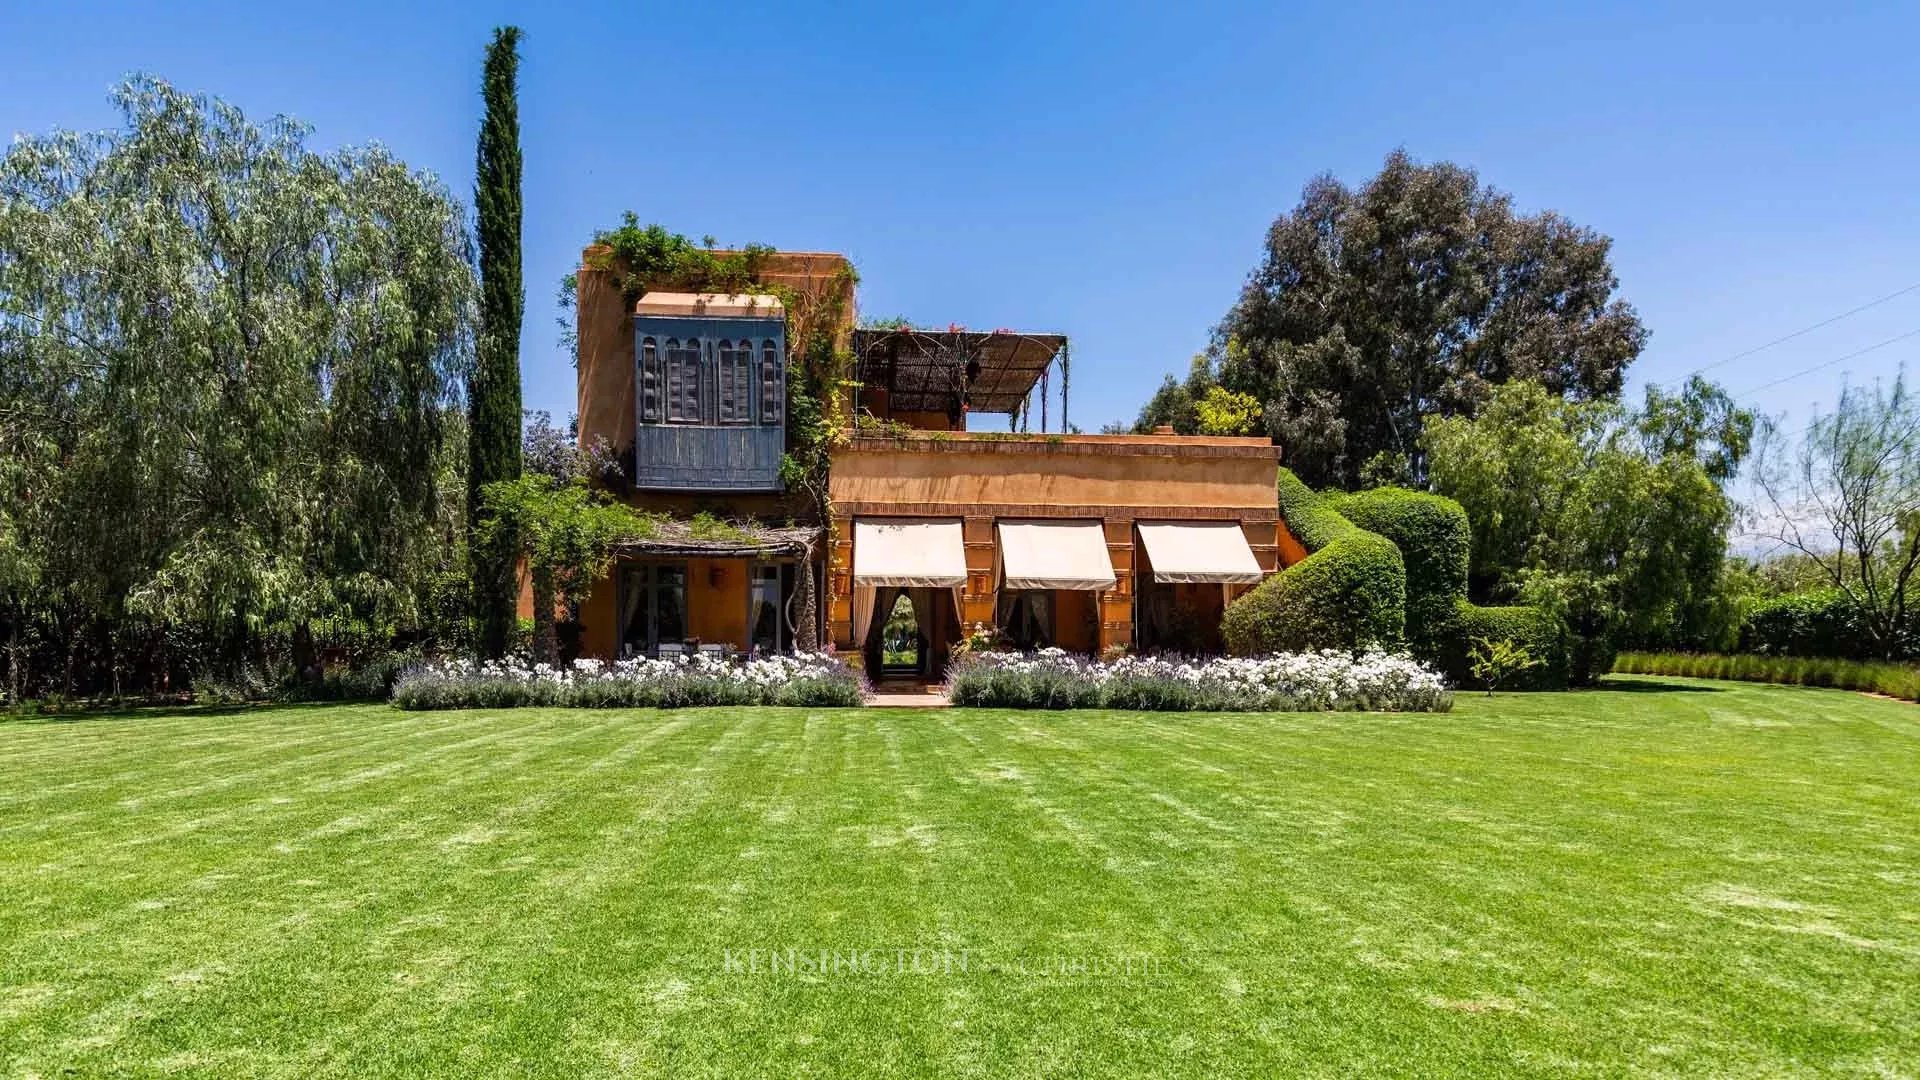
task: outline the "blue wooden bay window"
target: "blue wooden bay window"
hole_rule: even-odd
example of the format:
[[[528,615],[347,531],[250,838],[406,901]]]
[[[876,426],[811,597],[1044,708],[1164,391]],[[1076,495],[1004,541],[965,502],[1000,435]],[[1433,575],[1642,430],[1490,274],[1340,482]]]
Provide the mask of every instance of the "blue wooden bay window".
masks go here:
[[[697,491],[710,490],[779,491],[779,465],[785,449],[785,379],[784,320],[778,317],[635,315],[636,395],[635,483],[642,489]]]

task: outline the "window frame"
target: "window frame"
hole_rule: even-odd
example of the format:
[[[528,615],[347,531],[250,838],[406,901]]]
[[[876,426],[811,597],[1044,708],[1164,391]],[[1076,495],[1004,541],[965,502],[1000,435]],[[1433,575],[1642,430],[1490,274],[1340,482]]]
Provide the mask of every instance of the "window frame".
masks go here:
[[[641,596],[638,608],[626,624],[620,627],[617,650],[623,658],[638,655],[655,657],[660,644],[659,599],[662,592],[677,588],[680,598],[681,644],[686,641],[690,624],[688,602],[690,566],[685,560],[661,560],[625,563],[620,566],[621,611],[623,615],[628,609],[627,601],[633,590],[638,590]],[[630,626],[637,619],[645,629],[641,646],[637,653],[629,650]],[[661,570],[679,570],[679,580],[676,586],[661,582]]]
[[[633,317],[633,402],[631,414],[637,427],[698,427],[728,430],[784,428],[787,420],[787,363],[784,320],[781,316],[735,317],[644,315]]]
[[[750,339],[721,338],[716,347],[715,379],[716,423],[724,426],[747,425],[754,423],[754,403],[752,375],[752,343]]]
[[[667,424],[702,425],[707,423],[705,375],[705,349],[702,337],[690,336],[683,338],[668,338],[669,348],[666,361],[670,372],[670,390],[664,415]]]

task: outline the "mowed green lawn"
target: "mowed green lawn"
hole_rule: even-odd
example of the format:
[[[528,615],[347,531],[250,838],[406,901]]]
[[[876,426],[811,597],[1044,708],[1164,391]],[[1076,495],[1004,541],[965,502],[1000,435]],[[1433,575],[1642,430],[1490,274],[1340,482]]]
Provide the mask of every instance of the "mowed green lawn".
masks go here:
[[[0,726],[0,1075],[437,1076],[1116,1076],[1649,1074],[1913,1076],[1920,1068],[1920,707],[1840,692],[1640,679],[1597,693],[1464,697],[1451,716],[784,711],[398,713],[382,706],[160,712]]]

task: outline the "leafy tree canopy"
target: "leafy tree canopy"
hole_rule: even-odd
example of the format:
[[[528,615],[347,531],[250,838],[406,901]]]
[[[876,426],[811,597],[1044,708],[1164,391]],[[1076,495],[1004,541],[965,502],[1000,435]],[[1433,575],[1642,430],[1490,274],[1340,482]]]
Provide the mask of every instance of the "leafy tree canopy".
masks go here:
[[[1612,403],[1570,402],[1533,382],[1513,382],[1494,389],[1479,416],[1443,418],[1430,423],[1422,439],[1433,489],[1461,503],[1473,526],[1471,581],[1481,597],[1516,598],[1561,615],[1575,639],[1574,679],[1587,682],[1605,672],[1613,649],[1625,646],[1678,645],[1699,648],[1724,644],[1735,628],[1722,586],[1728,534],[1737,508],[1723,487],[1746,454],[1755,421],[1715,387],[1696,377],[1675,395],[1650,390],[1644,409],[1635,413]]]
[[[1556,396],[1578,401],[1613,399],[1647,335],[1632,307],[1616,298],[1607,238],[1552,212],[1517,214],[1509,196],[1483,184],[1472,170],[1449,163],[1422,165],[1396,150],[1378,175],[1356,190],[1327,175],[1308,183],[1298,207],[1275,220],[1267,235],[1264,257],[1215,333],[1215,345],[1182,387],[1170,381],[1141,415],[1139,428],[1167,422],[1186,433],[1199,430],[1195,407],[1213,383],[1261,401],[1263,428],[1286,447],[1290,466],[1310,485],[1352,488],[1366,479],[1420,482],[1426,473],[1421,434],[1429,418],[1475,414],[1496,386],[1518,378],[1536,382]]]
[[[1806,429],[1794,434],[1769,423],[1762,432],[1757,479],[1763,505],[1757,532],[1774,542],[1776,551],[1791,556],[1790,564],[1842,595],[1857,614],[1873,651],[1887,658],[1907,652],[1906,636],[1915,608],[1916,574],[1920,572],[1920,402],[1902,373],[1889,385],[1844,388],[1833,412],[1818,415]]]
[[[0,517],[10,623],[51,610],[71,640],[77,625],[103,626],[118,641],[134,627],[197,625],[239,643],[277,627],[301,634],[317,620],[347,616],[405,622],[418,617],[428,582],[460,548],[461,381],[471,360],[474,284],[463,212],[443,186],[375,147],[322,154],[305,147],[306,127],[281,118],[253,124],[234,107],[139,76],[115,91],[125,126],[100,135],[65,132],[17,139],[0,160],[0,452]]]

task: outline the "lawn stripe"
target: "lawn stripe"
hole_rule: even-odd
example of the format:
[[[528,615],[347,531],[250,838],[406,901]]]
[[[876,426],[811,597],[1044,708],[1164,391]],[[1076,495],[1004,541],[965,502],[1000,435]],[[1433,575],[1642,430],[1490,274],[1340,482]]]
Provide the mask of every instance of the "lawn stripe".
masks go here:
[[[298,709],[224,718],[216,739],[179,717],[45,725],[0,725],[0,766],[63,788],[0,802],[0,1074],[472,1076],[991,1075],[1901,1075],[1920,1063],[1920,760],[1911,707],[1834,692],[1704,687],[1653,679],[1659,690],[1463,698],[1450,716],[1055,714],[889,710],[503,711],[404,717],[377,707]],[[723,949],[752,946],[950,945],[999,964],[1028,957],[1145,954],[1181,961],[1152,978],[1088,978],[999,967],[937,977],[738,976],[722,970]]]

